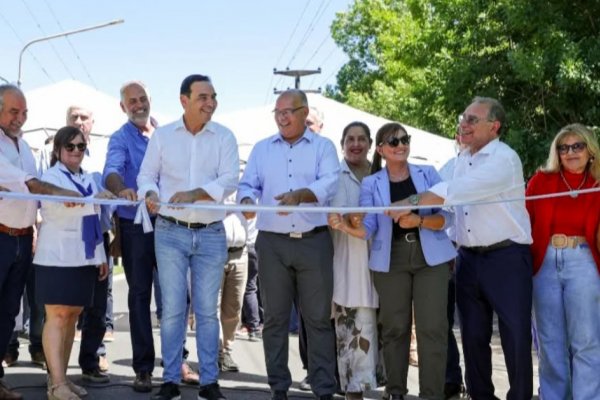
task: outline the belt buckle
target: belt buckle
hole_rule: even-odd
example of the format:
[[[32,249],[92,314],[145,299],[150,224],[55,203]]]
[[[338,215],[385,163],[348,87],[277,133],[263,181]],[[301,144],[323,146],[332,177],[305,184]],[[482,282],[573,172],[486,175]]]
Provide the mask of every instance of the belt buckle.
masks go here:
[[[552,246],[557,249],[563,249],[567,247],[568,247],[568,238],[566,235],[562,234],[556,234],[552,236],[551,241]]]
[[[303,234],[301,233],[303,232],[290,232],[289,234],[290,238],[298,239],[302,239]]]
[[[7,234],[10,236],[19,236],[16,234],[16,230],[14,228],[8,227]]]
[[[406,233],[404,236],[405,241],[409,243],[412,243],[417,241],[417,238],[416,233],[412,232],[408,232],[410,233]]]

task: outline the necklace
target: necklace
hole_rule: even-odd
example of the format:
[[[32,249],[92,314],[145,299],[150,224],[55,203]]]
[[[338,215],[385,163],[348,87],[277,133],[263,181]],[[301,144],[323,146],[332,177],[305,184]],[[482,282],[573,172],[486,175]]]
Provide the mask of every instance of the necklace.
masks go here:
[[[583,186],[587,179],[588,170],[586,169],[583,179],[579,185],[576,189],[574,189],[571,187],[563,174],[562,169],[560,171],[560,175],[564,183],[571,192],[575,190],[576,191],[579,191]],[[576,193],[574,194],[570,194],[571,198],[575,198],[579,195]]]

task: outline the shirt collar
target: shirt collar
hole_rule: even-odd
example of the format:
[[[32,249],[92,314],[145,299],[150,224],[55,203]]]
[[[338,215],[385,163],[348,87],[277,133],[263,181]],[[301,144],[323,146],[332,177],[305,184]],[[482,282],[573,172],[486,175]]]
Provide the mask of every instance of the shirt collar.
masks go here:
[[[126,129],[130,132],[141,136],[145,136],[141,129],[132,122],[132,121],[128,120],[128,121],[125,125]],[[150,117],[150,122],[153,127],[156,128],[158,127],[158,123],[157,120],[152,117]]]
[[[209,120],[202,129],[202,130],[197,133],[198,134],[206,132],[216,133],[217,131],[215,123],[211,120]],[[175,130],[184,130],[187,132],[189,132],[184,122],[183,115],[176,121],[175,122]]]
[[[298,143],[303,140],[307,140],[310,143],[312,143],[314,139],[316,134],[306,127],[305,130],[303,134],[297,141],[292,144],[294,144]],[[287,143],[283,137],[282,138],[281,132],[278,132],[277,134],[273,136],[272,141],[272,142],[276,142],[278,141]]]
[[[497,147],[499,146],[500,142],[499,138],[495,138],[479,150],[475,155],[481,154],[489,154],[494,153]],[[475,156],[471,154],[470,150],[467,151],[463,151],[459,153],[458,157],[461,157],[464,153],[465,157],[467,154],[472,157]]]

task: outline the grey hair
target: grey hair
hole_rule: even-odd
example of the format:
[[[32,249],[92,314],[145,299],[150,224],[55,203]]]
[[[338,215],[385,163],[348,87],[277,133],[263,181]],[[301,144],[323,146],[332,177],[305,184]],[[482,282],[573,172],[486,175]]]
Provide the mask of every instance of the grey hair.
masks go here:
[[[499,136],[507,130],[506,121],[506,113],[501,103],[497,100],[493,98],[488,97],[484,97],[476,96],[472,101],[472,103],[484,104],[489,107],[488,116],[488,121],[496,121],[500,122],[500,127],[498,131]]]
[[[128,87],[133,86],[138,86],[142,88],[145,92],[148,97],[150,97],[150,94],[145,84],[142,82],[138,80],[133,80],[125,83],[121,86],[120,91],[120,100],[123,101],[125,100],[125,92]]]
[[[22,91],[18,86],[11,84],[4,84],[0,85],[0,111],[2,111],[4,103],[4,97],[5,93],[10,92],[14,92],[18,93],[22,96],[25,97],[23,92]]]

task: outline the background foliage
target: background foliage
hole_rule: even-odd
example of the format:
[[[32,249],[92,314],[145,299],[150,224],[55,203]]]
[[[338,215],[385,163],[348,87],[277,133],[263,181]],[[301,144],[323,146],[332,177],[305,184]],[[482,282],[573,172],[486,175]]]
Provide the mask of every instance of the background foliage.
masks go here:
[[[576,121],[595,127],[600,119],[600,0],[550,1],[530,0],[356,0],[348,11],[338,14],[332,26],[332,37],[351,59],[337,74],[337,86],[327,88],[327,95],[369,112],[451,137],[456,128],[456,118],[476,95],[494,97],[502,102],[507,111],[509,131],[504,139],[520,154],[528,176],[546,159],[549,142],[562,126]]]

